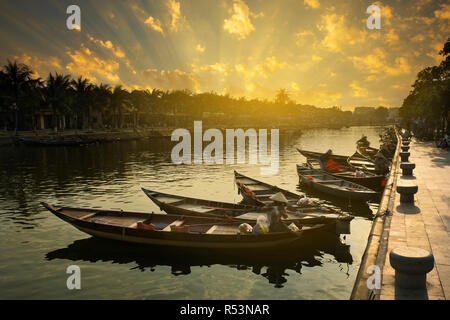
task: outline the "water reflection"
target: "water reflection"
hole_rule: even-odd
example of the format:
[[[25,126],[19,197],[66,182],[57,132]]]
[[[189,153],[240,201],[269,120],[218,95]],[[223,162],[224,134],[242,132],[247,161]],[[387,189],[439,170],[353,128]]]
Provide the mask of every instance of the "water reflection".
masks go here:
[[[98,261],[109,262],[113,264],[126,264],[133,263],[137,265],[129,269],[143,272],[147,271],[154,272],[159,266],[170,266],[172,276],[185,276],[193,274],[192,268],[203,268],[218,265],[225,265],[237,271],[250,271],[263,277],[277,288],[282,288],[287,279],[287,270],[292,270],[301,276],[303,268],[322,266],[325,254],[331,255],[335,263],[346,264],[346,268],[342,267],[341,272],[348,273],[348,267],[353,261],[349,245],[343,243],[339,237],[324,232],[320,237],[314,239],[314,243],[300,244],[285,247],[281,250],[249,251],[224,250],[186,249],[131,244],[110,240],[94,238],[89,238],[75,241],[66,247],[52,251],[46,254],[46,260],[63,259],[78,262],[82,261],[94,263]],[[330,259],[326,263],[331,263]]]
[[[331,147],[336,154],[352,154],[355,150],[355,142],[364,132],[375,147],[381,128],[356,127],[339,130],[324,129],[305,131],[302,135],[280,136],[280,171],[275,176],[262,176],[258,165],[241,164],[225,165],[173,165],[170,158],[173,142],[166,140],[146,140],[111,143],[78,148],[24,147],[0,148],[0,221],[3,236],[0,248],[1,284],[0,297],[28,298],[31,291],[38,298],[71,298],[58,283],[50,281],[54,274],[60,274],[65,260],[98,262],[95,267],[104,283],[116,283],[117,274],[134,279],[136,272],[154,270],[152,297],[180,298],[191,291],[173,287],[170,272],[167,278],[155,276],[170,267],[173,273],[187,282],[185,286],[195,286],[208,273],[204,268],[209,264],[214,272],[215,281],[208,281],[209,291],[199,291],[189,296],[195,298],[273,298],[266,282],[283,287],[286,279],[293,290],[276,290],[279,298],[301,297],[306,298],[348,298],[358,263],[349,266],[353,259],[359,261],[364,250],[375,206],[347,204],[312,192],[311,196],[327,200],[358,217],[352,223],[352,234],[345,240],[352,245],[352,257],[345,253],[341,256],[333,243],[328,246],[294,250],[288,254],[271,253],[262,257],[222,257],[204,254],[197,257],[178,252],[170,255],[169,250],[143,249],[133,252],[133,246],[118,244],[112,246],[95,239],[72,241],[82,238],[77,230],[52,215],[40,205],[40,201],[66,206],[111,209],[121,209],[125,211],[160,212],[159,208],[150,201],[140,189],[142,187],[185,196],[236,203],[242,200],[233,181],[233,170],[240,172],[257,179],[295,192],[299,181],[295,166],[304,160],[295,148],[301,148],[316,151],[325,151]],[[236,294],[227,284],[236,284],[246,280],[257,273],[262,286],[252,292],[243,290]],[[84,298],[98,298],[101,287],[99,282],[99,287],[93,291],[81,290]],[[139,291],[134,287],[125,292],[127,298],[141,298]],[[115,288],[109,287],[104,297],[123,297],[124,292],[112,292]],[[296,286],[295,279],[302,279],[308,291]],[[123,270],[127,261],[136,266],[134,270]],[[101,260],[117,263],[102,264]],[[293,273],[299,277],[285,276]],[[314,266],[322,266],[310,272]],[[301,192],[310,192],[302,187]]]

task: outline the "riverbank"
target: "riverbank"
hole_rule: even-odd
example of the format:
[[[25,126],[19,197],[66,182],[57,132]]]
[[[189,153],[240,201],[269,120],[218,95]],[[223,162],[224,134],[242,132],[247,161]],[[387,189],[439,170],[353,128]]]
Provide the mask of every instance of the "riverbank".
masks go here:
[[[12,133],[6,132],[0,133],[0,146],[9,146],[18,144],[20,139],[28,139],[33,141],[46,140],[51,140],[56,142],[61,141],[65,141],[75,139],[79,139],[87,141],[94,141],[100,143],[105,142],[137,140],[147,138],[169,138],[174,128],[160,127],[162,128],[141,129],[137,130],[129,129],[107,130],[66,130],[55,133],[51,130],[23,131],[19,131],[16,136]]]
[[[446,300],[450,298],[450,251],[448,247],[450,226],[450,189],[449,180],[450,154],[446,151],[436,148],[433,142],[422,142],[412,141],[410,145],[410,162],[415,163],[416,168],[413,172],[413,177],[402,176],[398,154],[392,169],[392,175],[382,201],[370,235],[367,248],[362,262],[351,298],[361,300],[371,299],[392,300],[417,299],[422,300]],[[396,248],[408,246],[424,249],[433,254],[435,262],[433,270],[427,274],[427,284],[425,289],[402,289],[395,285],[395,271],[392,267],[389,260],[389,252]],[[417,185],[418,189],[414,203],[408,206],[400,204],[400,196],[396,191],[396,185],[406,180]],[[370,276],[367,269],[373,265],[378,266],[381,271],[381,288],[369,289],[367,283]]]

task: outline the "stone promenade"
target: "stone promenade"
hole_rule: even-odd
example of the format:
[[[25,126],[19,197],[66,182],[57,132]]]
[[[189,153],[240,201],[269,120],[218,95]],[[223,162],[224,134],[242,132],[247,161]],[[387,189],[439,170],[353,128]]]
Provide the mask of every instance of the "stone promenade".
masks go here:
[[[396,193],[390,228],[386,258],[383,270],[383,277],[380,298],[386,300],[416,299],[445,300],[450,299],[450,152],[436,148],[434,142],[418,142],[412,139],[410,146],[410,154],[409,162],[415,163],[416,167],[413,172],[413,177],[402,177],[402,170],[397,171],[397,184],[404,183],[413,183],[418,185],[418,191],[415,195],[415,205],[400,205],[400,195]],[[435,267],[427,276],[427,290],[407,290],[396,287],[394,283],[394,271],[389,262],[389,253],[392,249],[403,246],[416,247],[426,249],[434,255]]]

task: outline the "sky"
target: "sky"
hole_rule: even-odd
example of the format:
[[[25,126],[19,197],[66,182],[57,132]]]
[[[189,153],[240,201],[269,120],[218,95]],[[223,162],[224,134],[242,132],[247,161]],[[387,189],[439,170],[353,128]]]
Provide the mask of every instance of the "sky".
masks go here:
[[[44,79],[52,72],[86,77],[96,83],[120,84],[129,89],[188,89],[198,93],[211,91],[232,96],[273,100],[278,90],[283,87],[297,103],[326,107],[376,106],[399,107],[409,92],[418,72],[425,67],[438,64],[443,58],[438,54],[450,33],[450,4],[446,1],[418,0],[367,1],[359,0],[342,1],[330,0],[92,0],[62,0],[18,1],[0,0],[0,64],[5,65],[8,59],[28,63]],[[81,10],[80,29],[69,30],[66,26],[67,6],[77,4]],[[365,12],[372,3],[380,7],[381,29],[368,29],[366,24],[369,14]]]

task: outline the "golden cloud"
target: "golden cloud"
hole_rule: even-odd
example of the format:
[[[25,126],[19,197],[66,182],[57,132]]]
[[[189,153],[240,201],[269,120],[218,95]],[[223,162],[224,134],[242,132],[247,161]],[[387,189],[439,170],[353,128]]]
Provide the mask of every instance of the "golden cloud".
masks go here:
[[[442,20],[450,20],[450,4],[441,4],[440,9],[435,11],[434,12],[435,17]]]
[[[51,56],[45,59],[38,58],[37,56],[32,56],[25,53],[20,56],[14,56],[13,58],[19,62],[25,64],[29,66],[33,69],[35,78],[44,77],[46,73],[52,72],[56,69],[57,70],[61,70],[62,68],[60,60],[57,57]]]
[[[168,10],[169,8],[169,13],[171,17],[170,30],[173,32],[177,32],[179,28],[182,19],[181,17],[180,2],[178,2],[174,0],[168,0],[167,4]]]
[[[88,36],[89,40],[107,49],[111,50],[111,51],[115,56],[119,58],[123,58],[125,57],[125,53],[117,46],[114,46],[112,42],[110,40],[104,41],[96,39],[93,37],[89,35]]]
[[[66,69],[72,73],[78,75],[88,78],[92,81],[96,81],[98,77],[105,79],[113,83],[118,83],[120,80],[119,76],[116,73],[119,67],[119,63],[113,60],[104,60],[94,55],[94,53],[87,48],[83,44],[80,50],[75,50],[73,53],[68,50],[67,55],[73,60],[66,65]]]
[[[179,69],[165,70],[158,71],[157,69],[147,69],[142,72],[143,77],[150,83],[150,86],[167,90],[178,90],[189,89],[195,91],[198,89],[199,85],[198,80],[194,76]]]
[[[386,53],[380,48],[376,48],[373,52],[373,54],[370,54],[364,57],[352,57],[350,58],[353,62],[356,68],[360,70],[366,71],[372,74],[382,75],[385,74],[393,76],[403,74],[409,74],[411,71],[411,67],[405,57],[399,57],[394,60],[394,63],[391,67],[388,63],[386,57]],[[373,79],[367,79],[372,81]]]
[[[304,0],[304,4],[309,7],[315,9],[319,8],[320,7],[320,3],[319,0]]]
[[[365,88],[360,87],[357,81],[354,81],[349,85],[351,89],[352,87],[352,96],[357,97],[367,97],[368,95],[368,90]]]
[[[255,66],[255,71],[260,75],[265,78],[267,78],[269,73],[270,74],[280,69],[284,69],[290,67],[288,63],[279,61],[276,57],[272,56],[271,57],[267,57],[264,62]]]
[[[162,28],[161,23],[159,19],[155,19],[154,17],[150,16],[143,22],[146,24],[153,30],[162,34],[163,36],[164,34],[164,32]]]
[[[335,52],[342,52],[344,47],[351,46],[364,41],[366,36],[366,32],[361,30],[361,28],[347,26],[345,20],[344,16],[333,13],[329,14],[325,14],[321,16],[321,21],[317,28],[321,31],[325,33],[325,37],[323,39],[321,43],[323,47],[330,51]]]
[[[232,16],[228,19],[225,19],[223,28],[231,34],[237,36],[239,40],[245,39],[251,32],[255,30],[255,29],[249,18],[250,11],[249,8],[245,2],[241,0],[235,0],[233,4]]]

